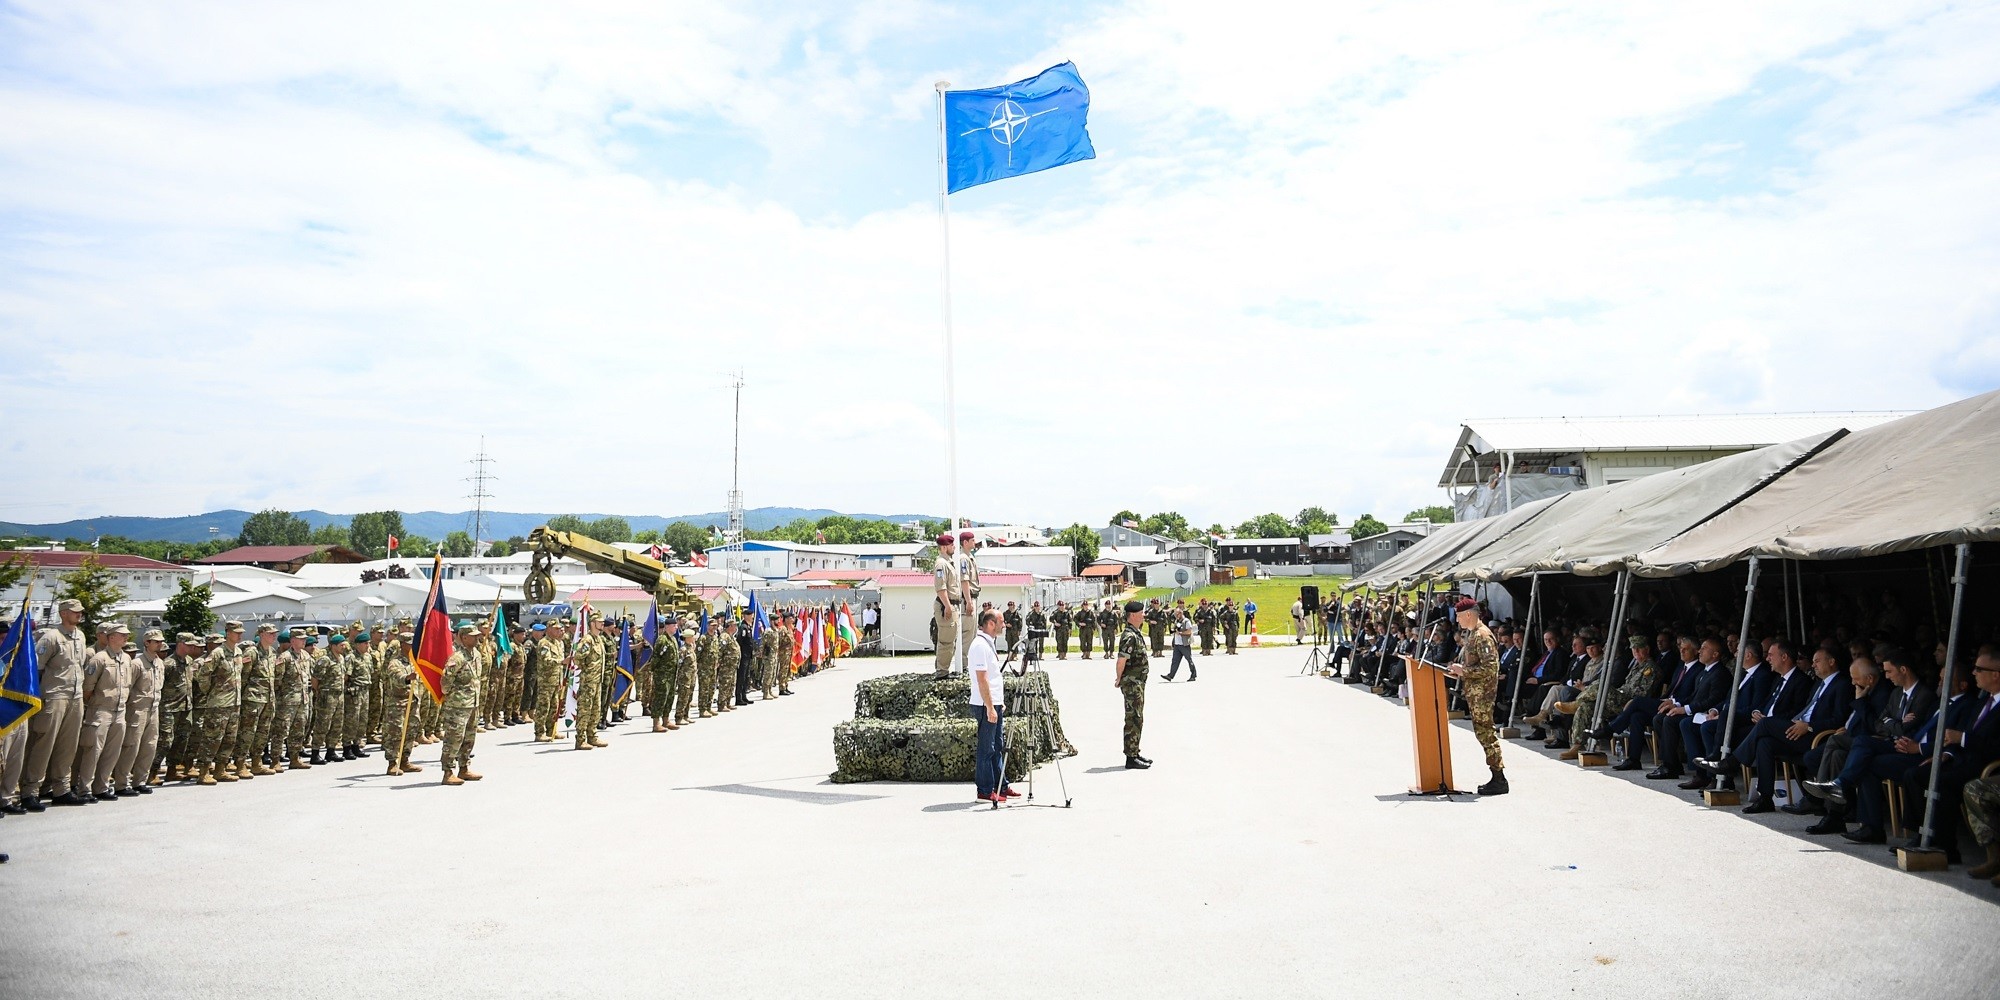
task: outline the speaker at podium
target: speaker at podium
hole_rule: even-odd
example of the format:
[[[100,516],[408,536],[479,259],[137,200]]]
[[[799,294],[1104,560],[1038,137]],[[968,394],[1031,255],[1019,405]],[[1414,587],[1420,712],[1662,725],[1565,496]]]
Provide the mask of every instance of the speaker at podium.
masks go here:
[[[1413,760],[1416,782],[1407,788],[1410,795],[1458,794],[1453,784],[1448,705],[1447,671],[1445,666],[1404,654],[1407,665],[1407,682],[1410,693],[1409,703],[1413,745]]]

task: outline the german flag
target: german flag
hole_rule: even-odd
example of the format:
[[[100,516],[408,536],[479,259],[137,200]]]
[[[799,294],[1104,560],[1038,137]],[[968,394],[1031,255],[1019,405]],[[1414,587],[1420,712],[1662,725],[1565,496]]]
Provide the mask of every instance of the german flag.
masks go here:
[[[435,557],[429,596],[416,624],[415,646],[417,675],[434,700],[441,705],[444,698],[442,687],[442,672],[454,650],[454,638],[441,587],[443,576],[441,551]]]

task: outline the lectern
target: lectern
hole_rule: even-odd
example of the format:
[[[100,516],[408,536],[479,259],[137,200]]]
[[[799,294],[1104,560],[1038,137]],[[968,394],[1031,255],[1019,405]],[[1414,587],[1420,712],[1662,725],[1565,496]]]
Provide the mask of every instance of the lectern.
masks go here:
[[[1408,788],[1410,795],[1454,794],[1449,735],[1447,672],[1444,666],[1404,654],[1408,670],[1406,675],[1410,693],[1409,703],[1416,782]]]

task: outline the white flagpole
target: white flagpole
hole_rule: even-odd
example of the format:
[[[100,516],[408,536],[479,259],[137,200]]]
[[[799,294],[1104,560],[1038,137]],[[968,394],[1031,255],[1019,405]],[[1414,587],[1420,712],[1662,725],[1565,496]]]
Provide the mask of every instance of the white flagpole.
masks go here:
[[[955,395],[955,357],[950,274],[947,142],[945,118],[945,93],[950,86],[949,81],[936,81],[938,121],[940,186],[938,200],[941,248],[941,297],[943,317],[944,402],[947,437],[947,484],[949,521],[948,530],[956,536],[959,524]],[[957,673],[963,670],[964,643],[959,641],[954,648],[952,672]],[[965,607],[960,613],[970,613],[971,609]]]

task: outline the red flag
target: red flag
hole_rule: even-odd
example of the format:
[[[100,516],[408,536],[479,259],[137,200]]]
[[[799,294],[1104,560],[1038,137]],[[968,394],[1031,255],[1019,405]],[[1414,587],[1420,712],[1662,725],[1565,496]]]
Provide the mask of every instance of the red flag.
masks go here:
[[[705,568],[709,565],[708,557],[705,552],[696,552],[691,559],[691,564],[696,567]]]
[[[442,591],[442,551],[435,555],[429,596],[416,624],[415,648],[416,652],[416,673],[435,701],[440,704],[444,699],[442,688],[442,672],[454,648],[453,634]]]
[[[387,536],[387,551],[392,554],[399,547],[399,539],[393,535]]]

